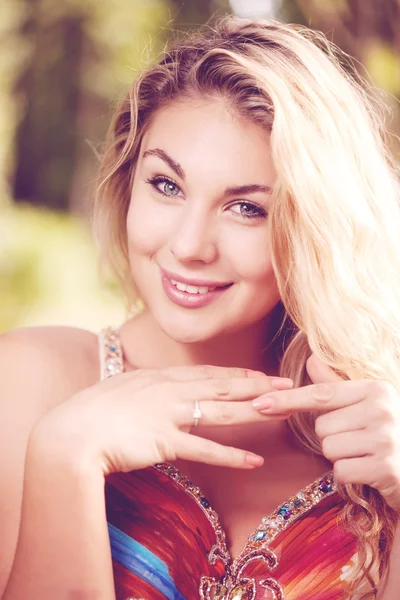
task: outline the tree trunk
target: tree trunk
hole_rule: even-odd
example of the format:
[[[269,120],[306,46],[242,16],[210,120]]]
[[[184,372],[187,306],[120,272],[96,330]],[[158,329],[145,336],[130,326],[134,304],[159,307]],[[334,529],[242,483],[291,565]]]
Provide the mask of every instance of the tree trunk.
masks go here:
[[[42,25],[42,15],[39,2],[30,0],[30,16],[23,29],[21,35],[29,35],[34,41],[34,48],[30,62],[19,79],[15,91],[17,95],[23,95],[26,109],[16,135],[16,162],[13,194],[16,201],[28,201],[36,205],[41,205],[60,210],[67,210],[68,206],[69,187],[74,167],[77,134],[75,128],[79,91],[79,73],[83,36],[82,19],[78,16],[62,16],[54,23]]]

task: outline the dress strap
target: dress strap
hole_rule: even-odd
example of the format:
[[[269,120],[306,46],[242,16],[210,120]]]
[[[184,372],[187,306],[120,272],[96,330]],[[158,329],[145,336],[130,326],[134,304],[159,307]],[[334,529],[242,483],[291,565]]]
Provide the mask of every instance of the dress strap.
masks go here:
[[[100,379],[103,380],[113,376],[124,372],[124,359],[119,334],[119,329],[108,327],[100,331],[98,338],[99,342]]]

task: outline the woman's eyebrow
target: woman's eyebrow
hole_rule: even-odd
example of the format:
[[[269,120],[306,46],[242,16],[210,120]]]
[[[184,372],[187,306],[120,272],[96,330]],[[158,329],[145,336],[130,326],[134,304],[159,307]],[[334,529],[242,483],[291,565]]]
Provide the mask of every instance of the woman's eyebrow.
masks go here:
[[[249,185],[234,186],[226,188],[223,195],[226,197],[236,195],[245,195],[260,192],[270,194],[272,190],[272,188],[268,186],[256,184],[247,184]],[[185,174],[183,169],[180,164],[171,157],[164,151],[158,148],[144,151],[143,158],[150,156],[156,156],[163,160],[183,181],[185,178]]]
[[[164,151],[161,149],[158,148],[154,149],[148,150],[143,154],[143,158],[153,155],[158,157],[162,160],[183,180],[185,179],[185,174],[180,164],[173,159]]]
[[[248,184],[250,185],[235,186],[226,188],[225,193],[224,191],[224,196],[241,195],[245,195],[260,192],[269,194],[272,192],[272,188],[268,186],[256,184]]]

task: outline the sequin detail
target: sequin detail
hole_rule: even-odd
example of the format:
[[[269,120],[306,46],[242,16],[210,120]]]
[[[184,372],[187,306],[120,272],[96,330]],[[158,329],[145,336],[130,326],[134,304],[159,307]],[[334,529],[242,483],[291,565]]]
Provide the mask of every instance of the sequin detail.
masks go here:
[[[273,592],[273,596],[274,600],[284,600],[284,593],[282,588],[278,582],[272,578],[263,579],[258,584],[254,578],[246,577],[243,573],[251,561],[260,561],[264,562],[266,569],[272,571],[277,567],[278,563],[277,555],[270,549],[266,547],[259,550],[248,553],[245,560],[241,561],[235,560],[232,564],[227,567],[225,575],[220,580],[216,581],[214,577],[202,576],[199,591],[201,600],[254,600],[257,593],[257,588],[263,588]]]
[[[196,486],[174,466],[168,463],[155,464],[155,468],[162,472],[172,479],[190,495],[206,514],[215,532],[217,542],[212,547],[208,555],[208,562],[213,566],[217,560],[222,560],[225,570],[225,574],[221,579],[217,580],[213,577],[202,575],[199,590],[201,600],[255,600],[258,586],[272,592],[274,600],[285,600],[284,592],[278,581],[271,577],[263,579],[257,583],[254,578],[245,577],[244,572],[251,561],[264,561],[267,570],[272,571],[277,567],[279,561],[276,555],[268,546],[277,536],[294,522],[326,498],[337,492],[332,472],[316,480],[308,486],[279,506],[268,516],[263,518],[259,526],[249,537],[242,551],[233,562],[227,546],[225,533],[219,521],[219,517],[203,494],[200,488]]]
[[[213,545],[208,555],[208,561],[211,565],[215,564],[217,560],[221,560],[227,569],[231,561],[231,557],[226,544],[226,538],[225,533],[220,523],[218,514],[212,508],[210,504],[203,494],[199,487],[196,486],[174,466],[169,463],[159,463],[154,467],[172,479],[190,495],[191,495],[196,502],[201,508],[206,515],[214,530],[216,537],[216,544]]]
[[[222,562],[225,572],[219,580],[205,574],[201,577],[199,587],[200,600],[256,600],[257,592],[262,594],[262,590],[271,591],[273,600],[285,600],[283,587],[271,576],[258,581],[245,575],[246,568],[252,561],[262,561],[267,571],[272,573],[279,563],[278,557],[268,545],[284,530],[323,500],[337,492],[332,472],[318,479],[278,507],[268,516],[263,518],[259,526],[249,537],[239,556],[233,561],[227,546],[225,533],[220,523],[218,515],[200,489],[196,486],[174,466],[168,463],[160,463],[154,467],[175,481],[187,493],[191,496],[206,515],[215,533],[216,541],[208,553],[208,563],[213,566],[218,561]],[[101,378],[105,379],[114,375],[124,372],[123,354],[117,329],[109,327],[100,333]],[[129,597],[125,600],[146,600],[142,598]]]
[[[101,378],[102,380],[118,374],[123,373],[124,369],[123,353],[122,350],[118,330],[109,326],[108,328],[102,330],[99,337],[100,355]]]
[[[260,547],[260,543],[264,544],[272,542],[277,536],[294,522],[324,499],[337,492],[333,477],[332,471],[321,478],[319,478],[300,492],[275,509],[268,517],[264,517],[260,525],[255,532],[250,535],[243,551],[238,558],[239,559],[248,548],[256,548]]]

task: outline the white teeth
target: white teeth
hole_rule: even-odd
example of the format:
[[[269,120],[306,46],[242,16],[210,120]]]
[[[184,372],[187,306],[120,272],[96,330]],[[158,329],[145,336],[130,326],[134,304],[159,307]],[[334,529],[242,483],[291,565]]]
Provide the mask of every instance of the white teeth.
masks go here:
[[[188,293],[192,293],[193,294],[198,293],[198,287],[190,285],[186,285],[186,290],[184,290]]]
[[[180,282],[178,282],[175,284],[177,288],[181,291],[186,291],[186,287],[187,287],[186,285]]]
[[[212,291],[216,288],[214,287],[199,286],[187,285],[181,282],[171,279],[171,283],[176,286],[178,290],[191,294],[199,294],[204,295],[208,293],[210,291]]]

